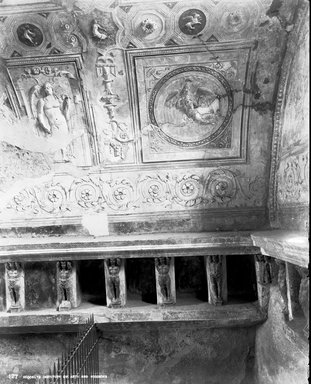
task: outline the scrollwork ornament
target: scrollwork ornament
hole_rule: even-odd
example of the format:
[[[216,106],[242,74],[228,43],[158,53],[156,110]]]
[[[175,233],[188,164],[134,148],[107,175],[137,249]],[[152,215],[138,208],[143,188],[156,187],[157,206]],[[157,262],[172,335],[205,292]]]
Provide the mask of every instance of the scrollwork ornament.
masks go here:
[[[237,191],[237,184],[233,173],[227,170],[216,170],[211,172],[208,176],[206,183],[208,193],[211,197],[211,200],[221,205],[226,204],[233,200],[236,195]]]
[[[41,196],[37,194],[37,192],[35,189],[36,197],[38,199],[39,205],[42,210],[49,213],[55,213],[59,211],[64,210],[66,205],[67,199],[67,193],[65,189],[60,183],[55,184],[45,185],[43,188],[43,194],[40,190],[39,193],[41,192]]]
[[[200,179],[197,175],[191,175],[189,176],[185,175],[181,179],[177,181],[175,189],[176,194],[177,198],[176,201],[180,204],[190,207],[199,205],[202,201],[202,185]]]
[[[168,196],[167,180],[162,178],[158,175],[157,177],[147,176],[141,180],[140,180],[139,185],[144,203],[153,203],[158,204],[162,203],[167,200]]]
[[[91,208],[96,206],[99,204],[100,196],[99,190],[97,186],[90,180],[82,180],[77,183],[74,194],[75,195],[75,199],[78,205],[84,208]]]
[[[7,206],[8,209],[14,209],[18,212],[21,213],[25,212],[26,213],[32,213],[37,214],[39,211],[38,206],[34,197],[30,190],[25,189],[20,192],[14,196],[10,203]]]
[[[124,210],[128,209],[133,205],[135,198],[135,192],[134,188],[132,184],[129,180],[125,179],[120,179],[110,182],[106,182],[106,186],[109,188],[105,188],[105,194],[107,194],[107,203],[110,208],[114,210]]]

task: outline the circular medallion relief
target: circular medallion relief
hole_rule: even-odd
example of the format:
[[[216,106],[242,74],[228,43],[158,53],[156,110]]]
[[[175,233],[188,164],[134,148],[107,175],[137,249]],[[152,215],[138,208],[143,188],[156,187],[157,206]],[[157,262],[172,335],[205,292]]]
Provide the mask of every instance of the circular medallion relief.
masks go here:
[[[188,35],[195,35],[201,32],[204,28],[206,24],[206,18],[205,14],[201,11],[197,9],[189,9],[181,14],[181,15],[178,22],[180,30],[185,34]]]
[[[33,24],[28,23],[24,23],[24,24],[19,25],[17,29],[17,34],[19,41],[26,45],[30,47],[36,47],[41,45],[43,41],[43,34],[41,30],[36,26]]]
[[[168,73],[156,84],[151,93],[148,106],[150,121],[161,137],[172,144],[183,147],[195,147],[207,144],[213,141],[224,132],[231,118],[233,107],[233,100],[232,91],[229,84],[222,74],[211,68],[200,66],[188,66],[178,68]]]

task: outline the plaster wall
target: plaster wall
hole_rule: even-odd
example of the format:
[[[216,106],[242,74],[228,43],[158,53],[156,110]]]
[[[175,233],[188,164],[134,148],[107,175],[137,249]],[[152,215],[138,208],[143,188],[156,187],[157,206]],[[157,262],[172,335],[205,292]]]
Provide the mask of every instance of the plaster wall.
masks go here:
[[[274,225],[283,229],[308,230],[309,220],[309,93],[309,3],[301,0],[296,17],[295,28],[290,32],[285,56],[282,66],[282,72],[278,95],[278,104],[276,109],[275,120],[274,144],[277,151],[272,157],[272,175],[275,179],[272,192],[272,219]]]

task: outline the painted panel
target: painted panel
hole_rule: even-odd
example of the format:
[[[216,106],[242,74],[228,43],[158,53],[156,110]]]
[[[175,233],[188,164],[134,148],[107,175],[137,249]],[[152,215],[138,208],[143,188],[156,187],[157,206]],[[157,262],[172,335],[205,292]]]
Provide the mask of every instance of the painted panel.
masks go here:
[[[248,110],[244,90],[248,82],[247,74],[251,44],[244,44],[227,46],[215,44],[181,49],[177,48],[159,49],[155,51],[149,50],[134,50],[127,52],[127,57],[131,79],[132,90],[131,94],[134,111],[133,121],[139,137],[141,137],[139,151],[143,163],[166,161],[229,159],[243,161],[246,157],[246,141],[248,118]]]

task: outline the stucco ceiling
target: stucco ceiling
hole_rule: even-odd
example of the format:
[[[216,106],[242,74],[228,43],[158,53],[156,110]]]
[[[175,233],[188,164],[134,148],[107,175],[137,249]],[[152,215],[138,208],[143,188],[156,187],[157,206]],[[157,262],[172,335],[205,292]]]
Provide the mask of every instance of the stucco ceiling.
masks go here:
[[[8,219],[17,212],[21,220],[34,215],[39,220],[58,216],[57,220],[81,217],[87,212],[105,208],[113,215],[155,215],[159,219],[164,211],[188,216],[192,211],[204,214],[210,210],[220,216],[209,224],[197,215],[200,224],[189,229],[231,228],[236,225],[241,228],[265,225],[274,112],[280,72],[288,38],[293,28],[297,1],[259,0],[235,1],[143,1],[16,1],[4,0],[0,5],[0,36],[2,113],[5,117],[0,130],[0,140],[6,149],[3,153],[2,183],[3,209]],[[75,136],[68,161],[63,158],[63,141],[44,138],[38,124],[35,107],[41,95],[35,93],[34,85],[41,86],[49,80],[56,90],[72,98],[75,113],[70,116]],[[219,114],[198,103],[214,94],[213,108],[219,109]],[[60,201],[45,201],[46,190],[53,190]],[[193,100],[192,106],[186,104],[190,94]],[[225,218],[229,208],[232,212],[231,219]]]

